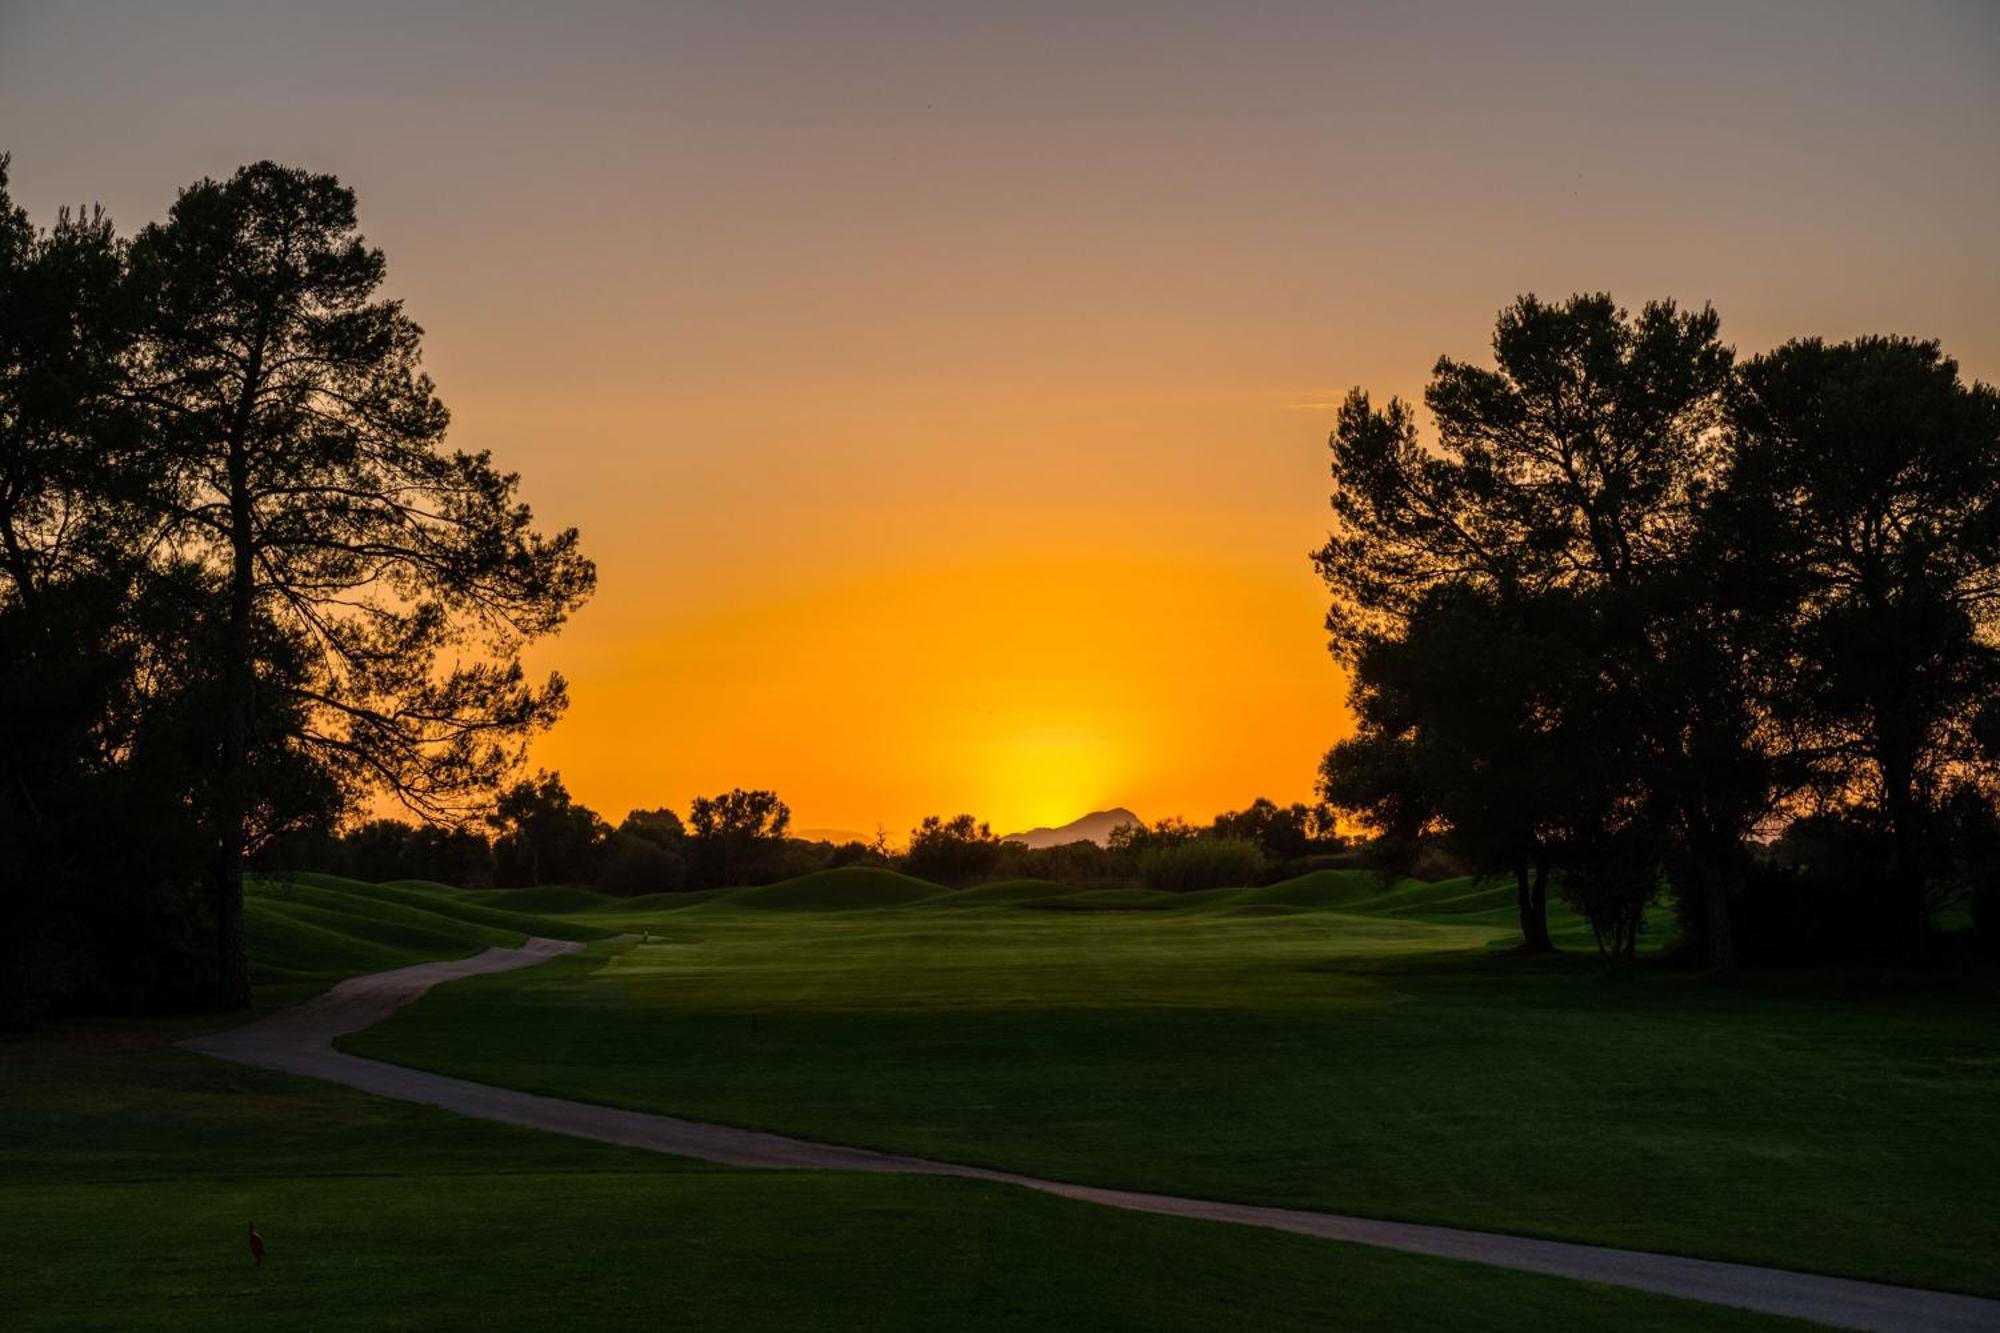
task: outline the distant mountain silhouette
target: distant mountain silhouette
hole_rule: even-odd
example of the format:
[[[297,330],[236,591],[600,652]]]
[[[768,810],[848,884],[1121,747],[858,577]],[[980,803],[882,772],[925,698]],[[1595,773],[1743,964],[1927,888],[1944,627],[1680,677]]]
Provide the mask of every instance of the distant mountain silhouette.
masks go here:
[[[1109,810],[1094,812],[1058,827],[1040,827],[1003,836],[1002,841],[1021,843],[1031,848],[1041,848],[1083,841],[1107,845],[1113,830],[1126,825],[1138,825],[1144,823],[1135,813],[1123,807],[1115,807]]]

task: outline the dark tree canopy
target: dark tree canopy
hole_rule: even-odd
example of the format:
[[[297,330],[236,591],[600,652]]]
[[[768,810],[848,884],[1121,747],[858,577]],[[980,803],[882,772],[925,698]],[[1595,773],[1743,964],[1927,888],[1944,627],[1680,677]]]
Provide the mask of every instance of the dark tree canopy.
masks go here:
[[[665,808],[637,809],[630,811],[608,838],[600,851],[597,881],[607,892],[620,896],[676,891],[685,887],[688,873],[688,841],[684,825],[674,810]]]
[[[124,277],[124,248],[102,210],[60,213],[52,230],[41,231],[10,201],[7,156],[0,153],[0,381],[0,575],[12,596],[32,602],[49,582],[98,571],[118,554],[122,525],[132,522],[129,468],[136,420],[122,391],[133,322]]]
[[[165,223],[146,228],[133,245],[133,269],[149,314],[140,372],[141,397],[156,417],[163,517],[176,549],[227,574],[232,634],[259,619],[296,648],[301,671],[282,685],[310,716],[295,740],[356,791],[385,788],[425,817],[462,818],[474,812],[520,755],[521,740],[557,715],[563,700],[561,679],[530,687],[515,658],[522,643],[556,629],[590,592],[594,576],[572,529],[544,538],[515,494],[519,479],[496,469],[488,456],[444,449],[448,415],[419,364],[421,331],[395,301],[377,297],[386,264],[356,231],[354,194],[332,178],[263,163],[185,191]]]
[[[685,844],[686,832],[683,822],[675,811],[669,808],[662,807],[654,809],[636,809],[629,812],[617,828],[619,833],[644,839],[664,848],[679,848]]]
[[[1217,815],[1211,824],[1211,836],[1241,839],[1256,844],[1267,858],[1279,863],[1340,846],[1332,810],[1324,806],[1309,806],[1302,802],[1281,806],[1267,798],[1258,797],[1247,807]]]
[[[11,925],[0,936],[0,1026],[61,1007],[112,1009],[195,1002],[212,988],[213,950],[187,947],[188,925],[203,909],[192,884],[202,836],[182,812],[204,783],[199,742],[207,677],[183,596],[198,603],[206,590],[172,562],[151,560],[134,491],[145,475],[135,464],[135,416],[122,390],[132,331],[125,286],[125,249],[101,212],[62,213],[45,232],[13,205],[0,155],[0,907]]]
[[[737,788],[716,797],[697,797],[691,802],[688,822],[691,856],[696,877],[703,886],[737,885],[755,882],[761,867],[771,862],[782,847],[790,826],[790,809],[773,791]]]
[[[1857,797],[1878,811],[1890,842],[1890,863],[1905,931],[1920,931],[1930,909],[1931,847],[1946,844],[1947,807],[1957,788],[1992,788],[2000,694],[2000,393],[1985,385],[1966,386],[1936,343],[1871,337],[1835,346],[1812,339],[1792,342],[1745,365],[1734,414],[1738,443],[1729,480],[1743,526],[1760,534],[1760,555],[1778,569],[1794,608],[1780,708],[1810,737],[1824,791]]]
[[[487,820],[498,834],[494,847],[496,883],[512,886],[582,883],[594,878],[596,851],[610,832],[603,819],[587,807],[575,802],[557,773],[544,771],[501,792]]]
[[[357,232],[354,194],[333,178],[263,162],[184,190],[165,222],[145,228],[132,245],[131,274],[145,317],[132,378],[150,422],[148,457],[162,544],[225,588],[218,638],[225,693],[215,801],[217,914],[226,998],[242,1003],[240,869],[244,852],[266,833],[250,757],[260,742],[337,784],[345,802],[383,789],[428,819],[463,820],[475,812],[522,755],[526,737],[552,723],[565,701],[560,677],[531,686],[518,663],[520,646],[557,628],[590,592],[595,575],[572,530],[544,538],[491,458],[443,448],[448,415],[420,367],[420,330],[395,301],[377,297],[386,263]]]
[[[1415,412],[1399,399],[1378,410],[1359,388],[1342,405],[1332,439],[1336,530],[1313,559],[1335,596],[1328,623],[1337,653],[1350,659],[1369,638],[1394,633],[1429,588],[1458,581],[1506,593],[1624,581],[1678,547],[1691,521],[1694,489],[1713,458],[1733,356],[1718,340],[1719,320],[1713,311],[1683,312],[1671,302],[1651,302],[1634,318],[1600,293],[1552,306],[1530,294],[1500,314],[1493,340],[1495,370],[1440,358],[1425,398],[1438,430],[1435,450],[1421,443]]]
[[[1356,737],[1333,748],[1322,768],[1323,791],[1331,802],[1359,814],[1383,834],[1380,861],[1391,871],[1412,864],[1425,840],[1438,840],[1475,872],[1512,879],[1516,887],[1524,951],[1545,952],[1552,948],[1546,917],[1549,877],[1583,841],[1635,819],[1629,740],[1621,746],[1590,664],[1591,617],[1578,597],[1560,590],[1503,603],[1492,593],[1463,583],[1434,589],[1410,616],[1404,635],[1371,641],[1355,663],[1351,699],[1360,726]]]
[[[904,867],[910,875],[948,884],[969,882],[988,872],[996,862],[1002,848],[988,824],[978,821],[971,814],[961,814],[948,819],[935,815],[926,816],[912,832]]]
[[[589,594],[595,576],[572,531],[539,533],[512,477],[483,455],[445,447],[446,414],[420,364],[421,329],[380,292],[385,260],[358,234],[354,194],[336,180],[266,162],[185,189],[166,218],[123,244],[100,213],[64,214],[43,234],[0,194],[0,676],[28,698],[68,690],[51,648],[93,663],[92,698],[71,697],[21,752],[76,757],[19,776],[23,819],[36,820],[35,789],[84,780],[126,783],[133,821],[188,832],[203,847],[210,1002],[248,1003],[240,878],[244,857],[272,835],[329,821],[384,793],[433,823],[460,824],[476,815],[565,701],[560,677],[530,683],[518,662],[523,645],[558,628]]]
[[[1630,317],[1601,295],[1550,304],[1526,296],[1499,316],[1491,370],[1441,358],[1425,397],[1437,438],[1424,443],[1410,407],[1350,394],[1332,436],[1335,530],[1314,559],[1335,598],[1328,620],[1334,652],[1350,665],[1359,734],[1330,753],[1322,775],[1328,799],[1377,828],[1388,846],[1440,839],[1485,873],[1512,872],[1522,890],[1524,939],[1535,946],[1536,885],[1549,874],[1622,957],[1657,887],[1670,885],[1685,937],[1719,970],[1735,965],[1746,893],[1770,894],[1763,841],[1787,818],[1838,808],[1850,824],[1882,828],[1907,957],[1920,952],[1932,908],[1976,876],[1960,868],[1994,801],[2000,682],[2000,415],[1992,389],[1964,385],[1935,344],[1898,339],[1793,343],[1737,367],[1711,310],[1689,314],[1661,301]]]
[[[1477,864],[1518,881],[1526,948],[1543,949],[1542,892],[1557,847],[1651,847],[1657,840],[1632,836],[1637,821],[1673,822],[1686,814],[1674,798],[1702,790],[1680,772],[1710,738],[1690,731],[1672,703],[1669,676],[1704,666],[1663,650],[1687,639],[1671,621],[1684,564],[1700,533],[1703,503],[1719,454],[1733,360],[1713,311],[1683,312],[1671,302],[1651,302],[1633,317],[1601,293],[1551,305],[1529,295],[1500,313],[1493,340],[1494,370],[1440,358],[1425,398],[1438,432],[1434,450],[1420,440],[1414,412],[1398,401],[1378,412],[1357,389],[1342,408],[1332,440],[1336,529],[1314,560],[1335,597],[1328,619],[1335,652],[1355,667],[1355,700],[1364,733],[1329,765],[1327,791],[1338,803],[1358,798],[1415,832],[1437,820]],[[1596,791],[1622,797],[1575,804],[1579,790],[1563,778],[1587,757]],[[1563,755],[1561,745],[1593,729],[1622,743]],[[1722,816],[1737,829],[1763,809],[1755,800]],[[1394,797],[1381,781],[1400,770],[1417,785]],[[1637,861],[1623,873],[1644,882],[1657,872]],[[1403,759],[1386,747],[1401,740],[1418,748]],[[1589,664],[1574,663],[1572,649],[1589,644]]]

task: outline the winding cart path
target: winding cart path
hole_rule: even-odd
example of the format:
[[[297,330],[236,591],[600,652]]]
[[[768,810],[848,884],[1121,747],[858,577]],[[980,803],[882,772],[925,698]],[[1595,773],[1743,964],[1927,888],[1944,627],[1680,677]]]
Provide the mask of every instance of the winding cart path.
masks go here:
[[[517,949],[493,948],[472,958],[426,964],[348,979],[310,1002],[238,1028],[188,1039],[183,1047],[244,1064],[318,1078],[390,1098],[436,1106],[456,1113],[556,1133],[741,1167],[928,1174],[998,1182],[1110,1207],[1276,1230],[1624,1287],[1802,1319],[1834,1327],[1900,1333],[1970,1333],[2000,1330],[2000,1300],[1701,1259],[1434,1226],[1087,1186],[538,1095],[353,1056],[333,1049],[334,1038],[371,1026],[444,981],[530,966],[582,948],[576,944],[534,937]]]

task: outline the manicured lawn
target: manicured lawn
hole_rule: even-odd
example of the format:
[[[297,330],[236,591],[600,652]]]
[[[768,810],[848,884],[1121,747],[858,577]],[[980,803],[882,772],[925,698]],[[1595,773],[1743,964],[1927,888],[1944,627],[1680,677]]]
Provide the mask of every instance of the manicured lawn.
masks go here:
[[[330,876],[303,875],[274,879],[251,879],[246,886],[246,929],[259,1008],[299,1002],[343,977],[440,959],[470,956],[492,946],[513,947],[530,934],[587,940],[610,937],[617,932],[513,910],[440,886],[429,888],[366,884]]]
[[[82,1028],[0,1043],[0,1307],[7,1329],[534,1330],[601,1327],[736,1329],[1358,1328],[1777,1329],[1786,1323],[1633,1293],[1231,1227],[1117,1213],[998,1186],[930,1179],[730,1171],[474,1121],[164,1049],[174,1024]],[[251,1268],[243,1233],[253,1219],[270,1246],[266,1268]]]
[[[1526,966],[1488,954],[1508,923],[1504,902],[1464,884],[1395,890],[1350,878],[1165,900],[1138,892],[1080,895],[1024,882],[953,895],[889,878],[846,877],[761,891],[609,904],[576,890],[504,899],[420,885],[368,886],[328,879],[255,886],[249,914],[262,1009],[358,971],[467,954],[532,933],[594,940],[591,954],[446,988],[353,1046],[507,1083],[1092,1180],[1647,1244],[1993,1290],[1993,1003],[1988,992],[1829,994],[1823,985],[1726,992],[1663,974],[1610,986],[1580,959]],[[1126,1214],[971,1181],[735,1171],[499,1126],[190,1055],[168,1045],[199,1020],[82,1025],[0,1042],[0,1309],[15,1328],[545,1329],[649,1324],[714,1328],[1754,1328],[1781,1322],[1607,1288],[1218,1225]],[[250,1268],[242,1233],[254,1219],[272,1248],[266,1269]]]
[[[1363,879],[1125,903],[1145,910],[1061,910],[1029,888],[983,896],[920,894],[877,883],[868,892],[897,905],[837,911],[797,887],[585,912],[570,921],[650,934],[653,941],[451,986],[345,1045],[359,1052],[507,1085],[1090,1182],[1497,1229],[2000,1294],[2000,1009],[1989,977],[1920,985],[1892,978],[1799,978],[1726,987],[1652,968],[1630,983],[1606,982],[1586,956],[1525,963],[1490,952],[1508,929],[1504,902],[1457,886],[1412,886],[1388,896]]]

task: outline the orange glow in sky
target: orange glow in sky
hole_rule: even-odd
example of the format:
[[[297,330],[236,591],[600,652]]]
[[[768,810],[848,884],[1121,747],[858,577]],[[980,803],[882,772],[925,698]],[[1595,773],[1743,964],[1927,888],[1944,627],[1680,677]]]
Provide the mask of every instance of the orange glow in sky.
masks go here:
[[[592,683],[542,750],[543,760],[616,791],[653,792],[672,780],[701,791],[743,781],[786,792],[811,824],[871,833],[880,819],[897,839],[923,809],[976,811],[1005,830],[1057,823],[1116,803],[1168,813],[1193,801],[1242,804],[1246,790],[1298,793],[1339,722],[1337,680],[1320,647],[1311,581],[1275,576],[1256,562],[1082,548],[1067,551],[948,557],[936,563],[806,574],[797,586],[632,630],[571,665]],[[634,743],[632,718],[649,717],[665,744]],[[1189,774],[1185,755],[1202,755],[1202,772]]]
[[[1483,358],[1495,312],[1522,291],[1714,302],[1727,340],[1750,353],[1797,334],[1938,336],[1971,378],[2000,379],[2000,21],[1990,3],[1776,0],[1769,4],[982,3],[423,5],[209,0],[155,7],[84,1],[0,7],[0,138],[20,201],[45,222],[58,204],[100,199],[127,231],[163,214],[180,185],[266,156],[343,177],[425,342],[458,447],[493,450],[549,526],[578,525],[602,575],[597,599],[530,660],[571,678],[573,710],[533,756],[608,817],[737,785],[775,787],[803,827],[905,833],[923,814],[969,811],[1006,831],[1121,803],[1150,818],[1309,796],[1318,756],[1349,728],[1307,554],[1326,532],[1326,429],[1347,386],[1416,397],[1436,357]]]

